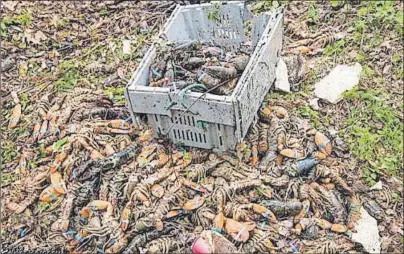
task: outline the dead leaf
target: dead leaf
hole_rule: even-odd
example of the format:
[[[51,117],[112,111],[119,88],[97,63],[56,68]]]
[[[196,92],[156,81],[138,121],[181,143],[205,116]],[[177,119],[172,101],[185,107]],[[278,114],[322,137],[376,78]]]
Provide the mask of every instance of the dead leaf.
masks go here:
[[[27,41],[27,42],[31,42],[35,44],[40,44],[42,40],[48,39],[47,38],[47,36],[41,31],[37,31],[34,35],[33,32],[31,29],[26,29],[24,33],[25,37]]]
[[[41,31],[37,31],[35,34],[35,39],[39,41],[40,42],[42,40],[46,40],[47,38],[47,36]]]

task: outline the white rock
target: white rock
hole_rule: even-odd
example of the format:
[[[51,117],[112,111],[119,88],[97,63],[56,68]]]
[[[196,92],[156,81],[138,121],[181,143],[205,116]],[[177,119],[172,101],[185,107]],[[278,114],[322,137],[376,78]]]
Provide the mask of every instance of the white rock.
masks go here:
[[[131,41],[129,40],[124,40],[122,41],[123,45],[123,55],[130,54]]]
[[[360,208],[361,216],[357,223],[356,228],[355,226],[356,233],[352,233],[352,240],[361,244],[362,244],[365,250],[370,253],[380,253],[381,249],[381,245],[378,227],[377,226],[377,220],[372,217],[369,214],[363,207]]]
[[[379,181],[377,183],[370,188],[370,190],[382,190],[382,186],[383,188],[382,184],[382,183],[383,182]]]
[[[314,110],[319,110],[319,107],[318,102],[319,98],[315,98],[311,100],[310,100],[309,104],[313,109]]]
[[[359,83],[360,75],[362,67],[359,63],[355,63],[353,66],[343,65],[339,65],[334,68],[330,73],[315,85],[315,95],[319,98],[321,98],[335,104],[340,100],[343,92],[349,90]]]
[[[290,92],[290,84],[288,78],[288,73],[287,66],[283,59],[281,58],[280,57],[278,64],[278,65],[275,71],[276,75],[275,87],[278,91],[279,90],[286,92]]]

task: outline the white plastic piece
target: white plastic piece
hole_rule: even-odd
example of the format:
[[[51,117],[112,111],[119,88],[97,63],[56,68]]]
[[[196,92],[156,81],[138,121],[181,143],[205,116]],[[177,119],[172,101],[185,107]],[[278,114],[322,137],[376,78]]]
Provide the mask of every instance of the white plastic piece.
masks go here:
[[[276,77],[275,84],[274,84],[276,89],[282,91],[286,92],[290,92],[290,84],[288,78],[288,72],[286,64],[281,57],[276,68]]]
[[[319,98],[326,100],[334,104],[341,100],[342,98],[341,96],[343,92],[349,90],[359,83],[360,75],[362,67],[359,63],[355,63],[353,66],[343,65],[338,65],[324,78],[315,85],[315,95]]]
[[[380,253],[381,249],[381,244],[380,239],[379,232],[376,219],[369,215],[369,213],[361,206],[360,213],[361,211],[361,216],[357,223],[355,227],[356,233],[352,233],[352,240],[362,244],[365,250],[369,253]]]
[[[180,91],[168,88],[148,87],[149,70],[156,53],[156,46],[164,40],[158,39],[149,49],[133,74],[125,90],[127,105],[131,111],[134,124],[142,124],[137,114],[146,114],[149,122],[157,135],[165,135],[175,143],[179,142],[187,146],[224,151],[234,148],[235,144],[244,138],[265,96],[274,82],[275,78],[275,67],[279,59],[282,46],[283,18],[282,9],[276,9],[254,18],[252,23],[252,38],[254,51],[246,68],[239,80],[232,94],[224,96],[194,92],[188,92],[181,98]],[[235,50],[246,40],[243,29],[244,7],[243,2],[229,2],[217,8],[210,4],[177,6],[168,20],[159,38],[164,38],[170,41],[179,42],[194,40],[202,42],[211,42],[228,50]],[[208,18],[214,9],[217,19]]]
[[[124,40],[122,41],[123,45],[123,49],[122,47],[123,55],[125,55],[130,54],[131,52],[130,47],[131,49],[131,41],[129,40]]]
[[[319,98],[315,98],[311,100],[310,100],[309,104],[312,108],[312,109],[317,111],[318,109],[319,111],[319,107],[318,102]]]
[[[371,187],[370,186],[370,190],[382,190],[383,186],[381,181],[378,181],[376,184]]]

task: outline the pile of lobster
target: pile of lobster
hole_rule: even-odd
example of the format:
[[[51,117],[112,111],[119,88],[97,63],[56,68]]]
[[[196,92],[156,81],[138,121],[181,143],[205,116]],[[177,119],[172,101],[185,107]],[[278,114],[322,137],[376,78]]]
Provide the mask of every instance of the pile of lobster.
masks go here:
[[[159,140],[154,140],[152,130],[146,127],[133,128],[127,118],[128,114],[119,108],[114,108],[111,102],[100,93],[87,90],[77,90],[77,95],[70,95],[54,100],[48,94],[40,99],[37,119],[33,122],[31,139],[26,145],[16,168],[19,178],[4,189],[6,198],[2,212],[4,230],[9,234],[13,245],[20,245],[32,249],[43,244],[64,249],[71,253],[158,253],[185,252],[189,253],[282,252],[306,251],[310,252],[359,250],[349,237],[359,219],[362,203],[373,217],[382,218],[383,211],[374,200],[370,199],[366,189],[353,188],[343,177],[345,170],[332,155],[333,144],[326,135],[308,126],[307,121],[289,115],[285,108],[264,104],[259,112],[259,121],[251,126],[249,133],[244,142],[238,144],[235,151],[222,154],[215,154],[206,150],[184,148]],[[9,128],[14,128],[19,120],[19,102],[15,99],[16,107],[9,122]],[[87,104],[94,104],[97,108],[90,110],[82,110]],[[330,233],[334,234],[333,241],[327,240]],[[41,143],[41,153],[35,152]]]
[[[236,86],[238,79],[248,64],[252,51],[251,47],[244,45],[237,51],[229,51],[225,52],[222,48],[200,43],[196,41],[191,41],[180,44],[169,42],[164,43],[158,47],[157,54],[153,64],[150,66],[149,75],[149,86],[154,87],[172,87],[179,90],[189,87],[188,89],[207,91],[213,94],[224,95],[230,94]]]

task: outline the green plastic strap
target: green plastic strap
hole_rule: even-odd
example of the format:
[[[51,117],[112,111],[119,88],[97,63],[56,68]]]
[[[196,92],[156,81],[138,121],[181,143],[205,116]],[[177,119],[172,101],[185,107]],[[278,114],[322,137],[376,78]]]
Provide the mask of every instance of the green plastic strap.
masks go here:
[[[167,110],[171,108],[173,106],[177,104],[176,102],[172,101],[168,104],[168,105],[163,108],[166,110]]]
[[[186,108],[184,104],[183,105],[185,95],[187,91],[193,88],[199,88],[207,90],[206,86],[205,86],[201,84],[192,84],[188,86],[181,90],[180,90],[179,94],[180,100],[181,105]],[[177,104],[176,102],[171,101],[168,105],[163,108],[166,110],[167,110],[171,108],[173,106]]]
[[[196,83],[194,84],[192,84],[186,87],[179,92],[179,96],[182,104],[184,99],[184,98],[187,91],[193,88],[201,88],[205,90],[207,90],[207,87],[205,85]]]
[[[204,121],[200,120],[197,120],[196,123],[197,128],[204,129],[208,127],[208,123]]]

